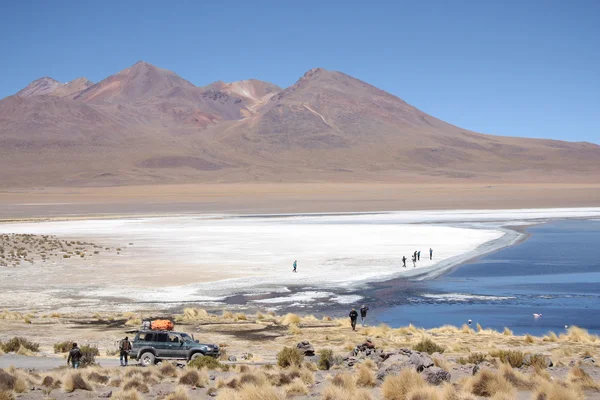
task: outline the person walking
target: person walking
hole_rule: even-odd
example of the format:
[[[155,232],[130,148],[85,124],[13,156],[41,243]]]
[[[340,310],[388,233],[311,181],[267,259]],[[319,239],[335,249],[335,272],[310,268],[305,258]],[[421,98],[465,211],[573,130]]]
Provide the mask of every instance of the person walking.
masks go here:
[[[420,261],[420,255],[421,251],[419,250],[417,254],[417,260]]]
[[[358,314],[354,307],[349,314],[350,319],[351,323],[352,330],[355,331],[357,320]]]
[[[369,307],[363,304],[360,309],[361,323],[362,326],[365,327],[367,314]]]
[[[131,349],[131,344],[127,336],[119,342],[120,358],[120,365],[123,366],[127,366],[128,364],[128,358],[129,352]]]
[[[297,260],[295,260],[293,264],[293,272],[296,273],[297,271]]]
[[[412,259],[413,265],[413,267],[416,267],[416,255],[413,255]]]
[[[433,251],[431,247],[429,251],[430,256],[430,260],[432,260],[432,257]]]
[[[402,259],[403,265],[403,267],[406,268],[406,260],[407,260],[405,256],[404,255]]]
[[[67,365],[71,364],[72,368],[74,369],[78,369],[80,364],[80,361],[82,357],[82,354],[80,349],[77,344],[78,343],[73,343],[67,359]]]

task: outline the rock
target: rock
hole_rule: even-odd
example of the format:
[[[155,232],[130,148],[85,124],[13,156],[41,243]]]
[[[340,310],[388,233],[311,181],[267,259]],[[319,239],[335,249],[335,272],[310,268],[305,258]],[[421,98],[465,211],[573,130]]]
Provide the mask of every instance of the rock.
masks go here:
[[[228,359],[228,361],[234,362],[237,361],[237,357],[232,355],[233,356],[229,356]]]
[[[414,366],[417,371],[417,372],[421,372],[425,369],[430,367],[434,365],[434,362],[427,354],[415,352],[410,355],[410,363]]]
[[[299,343],[298,343],[296,347],[306,356],[314,356],[315,354],[314,347],[307,341],[303,341]]]
[[[480,369],[480,367],[477,363],[476,366],[475,364],[472,370],[472,375],[474,375],[478,373]]]
[[[581,363],[584,364],[591,365],[595,365],[595,359],[590,356],[586,356],[582,358]]]
[[[103,398],[111,398],[113,393],[112,390],[110,391],[108,391],[100,394],[98,397]]]
[[[438,367],[433,366],[424,370],[422,374],[427,382],[433,385],[439,385],[446,381],[450,381],[451,377],[450,373]]]

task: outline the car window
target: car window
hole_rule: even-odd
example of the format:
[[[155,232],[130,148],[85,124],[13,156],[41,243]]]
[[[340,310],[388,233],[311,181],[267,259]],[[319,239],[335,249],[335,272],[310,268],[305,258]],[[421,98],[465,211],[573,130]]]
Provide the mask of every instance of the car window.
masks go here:
[[[184,341],[193,341],[192,337],[185,333],[181,333],[181,336]]]
[[[167,342],[169,339],[169,335],[166,333],[158,333],[157,332],[155,341],[158,342]]]
[[[140,333],[137,340],[140,341],[153,341],[153,339],[154,333]]]
[[[169,333],[169,342],[176,343],[180,343],[180,341],[181,341],[179,336],[171,333],[170,335]]]

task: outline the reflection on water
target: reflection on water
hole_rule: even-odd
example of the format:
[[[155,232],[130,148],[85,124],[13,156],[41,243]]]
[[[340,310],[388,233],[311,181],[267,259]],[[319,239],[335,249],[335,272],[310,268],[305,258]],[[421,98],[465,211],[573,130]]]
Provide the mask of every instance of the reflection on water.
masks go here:
[[[435,280],[412,285],[408,282],[404,283],[406,291],[394,287],[398,282],[374,289],[369,296],[373,302],[380,303],[375,315],[378,320],[394,326],[404,325],[410,322],[416,325],[429,328],[446,324],[460,325],[469,319],[483,326],[501,330],[505,325],[517,333],[543,334],[551,330],[557,332],[564,330],[565,326],[576,325],[600,333],[600,251],[597,247],[600,242],[600,221],[560,221],[532,227],[527,230],[533,235],[523,243],[487,256],[482,259],[460,267],[450,273]],[[393,306],[385,307],[381,298],[386,298]],[[542,314],[541,318],[534,319],[533,313]],[[386,289],[396,292],[385,294]]]

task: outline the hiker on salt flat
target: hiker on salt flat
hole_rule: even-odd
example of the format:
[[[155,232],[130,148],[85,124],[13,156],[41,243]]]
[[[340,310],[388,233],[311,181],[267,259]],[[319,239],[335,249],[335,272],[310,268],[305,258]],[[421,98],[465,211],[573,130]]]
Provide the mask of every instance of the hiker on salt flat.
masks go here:
[[[406,260],[407,260],[405,256],[404,255],[402,259],[403,265],[403,267],[406,268]]]
[[[416,267],[416,255],[413,255],[412,259],[413,265],[413,267]]]
[[[295,260],[293,264],[293,272],[297,272],[297,261]]]
[[[429,251],[430,255],[430,260],[432,260],[432,257],[433,251],[431,247]]]

